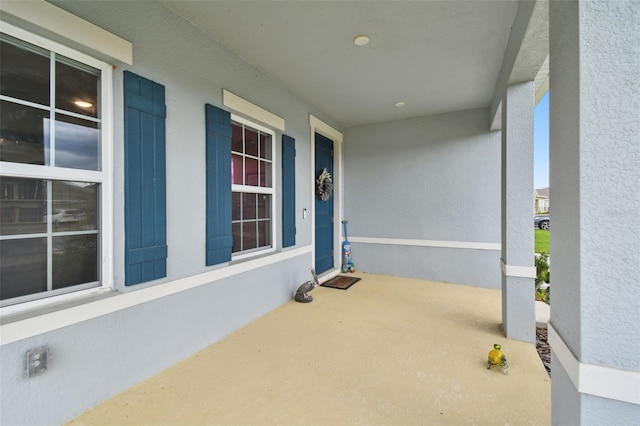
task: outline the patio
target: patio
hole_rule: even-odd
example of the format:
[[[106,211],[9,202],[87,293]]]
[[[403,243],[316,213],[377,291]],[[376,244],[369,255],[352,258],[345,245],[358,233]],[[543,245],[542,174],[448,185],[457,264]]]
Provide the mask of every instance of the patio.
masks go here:
[[[452,284],[371,274],[355,274],[363,279],[346,291],[320,287],[311,292],[315,300],[309,304],[288,302],[216,343],[86,412],[69,423],[73,425],[214,424],[520,424],[550,425],[550,380],[533,344],[505,339],[501,327],[501,291]],[[501,343],[509,362],[509,376],[499,368],[486,369],[486,356],[494,343]]]

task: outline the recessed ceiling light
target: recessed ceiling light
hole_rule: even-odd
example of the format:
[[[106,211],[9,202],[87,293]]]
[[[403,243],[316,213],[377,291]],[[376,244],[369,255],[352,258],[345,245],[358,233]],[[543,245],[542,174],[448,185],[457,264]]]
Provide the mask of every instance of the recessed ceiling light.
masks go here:
[[[85,101],[79,100],[75,101],[74,100],[74,104],[82,108],[89,108],[93,106],[93,104]]]
[[[401,101],[397,101],[395,104],[396,107],[403,107],[405,104],[405,102]]]
[[[354,44],[357,46],[364,46],[368,44],[370,40],[368,36],[366,35],[359,35],[354,38]]]

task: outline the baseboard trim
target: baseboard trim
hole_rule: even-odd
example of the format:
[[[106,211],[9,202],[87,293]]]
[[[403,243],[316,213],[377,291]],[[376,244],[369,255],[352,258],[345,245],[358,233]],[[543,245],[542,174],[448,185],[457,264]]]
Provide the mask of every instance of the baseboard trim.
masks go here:
[[[427,240],[415,239],[378,238],[376,237],[349,237],[349,241],[352,243],[392,245],[423,247],[449,248],[460,249],[484,250],[501,251],[501,243],[474,242],[458,241]]]
[[[548,328],[548,339],[549,345],[579,393],[587,394],[619,401],[640,405],[640,372],[625,370],[580,362],[573,354],[550,322]]]

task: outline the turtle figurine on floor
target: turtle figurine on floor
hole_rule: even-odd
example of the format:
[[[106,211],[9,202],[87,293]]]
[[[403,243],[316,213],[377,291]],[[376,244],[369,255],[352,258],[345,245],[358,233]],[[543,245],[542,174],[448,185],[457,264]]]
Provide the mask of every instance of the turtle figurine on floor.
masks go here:
[[[501,345],[497,344],[493,344],[493,349],[489,351],[488,356],[488,365],[487,369],[489,369],[493,366],[498,365],[502,367],[505,374],[508,374],[508,363],[505,355],[501,350]]]

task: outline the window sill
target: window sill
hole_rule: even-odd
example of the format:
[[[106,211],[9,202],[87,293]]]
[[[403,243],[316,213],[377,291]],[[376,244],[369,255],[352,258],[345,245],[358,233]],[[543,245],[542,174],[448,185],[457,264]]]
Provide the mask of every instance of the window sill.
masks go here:
[[[272,252],[259,257],[238,261],[226,266],[199,274],[173,280],[160,284],[125,293],[103,289],[103,293],[49,305],[31,309],[26,308],[22,311],[4,315],[4,311],[0,310],[0,346],[36,336],[106,315],[188,290],[202,286],[240,274],[301,256],[306,256],[312,253],[312,246],[309,245],[279,252]]]
[[[242,263],[253,260],[259,259],[283,252],[282,251],[274,248],[270,248],[270,249],[258,251],[242,254],[235,256],[232,255],[232,259],[229,263],[229,266]]]
[[[95,289],[86,290],[47,299],[41,299],[33,302],[29,302],[18,305],[13,305],[0,308],[0,325],[4,325],[63,310],[115,296],[121,293],[109,288],[93,288]]]

